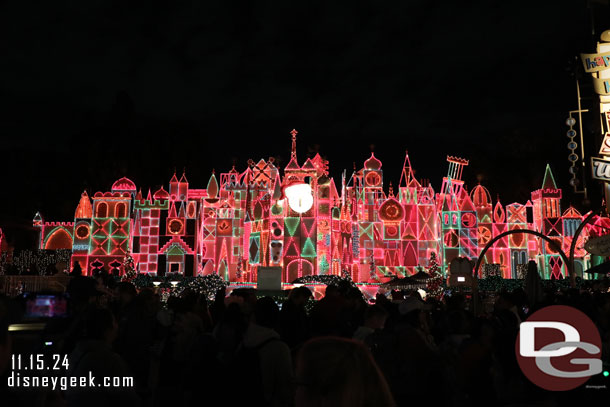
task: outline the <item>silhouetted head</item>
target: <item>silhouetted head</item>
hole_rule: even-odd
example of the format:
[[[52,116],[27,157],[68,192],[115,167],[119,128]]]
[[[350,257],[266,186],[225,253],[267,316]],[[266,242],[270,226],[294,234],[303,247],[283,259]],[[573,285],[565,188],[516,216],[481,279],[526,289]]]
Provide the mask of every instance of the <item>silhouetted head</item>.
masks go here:
[[[364,316],[364,321],[365,325],[371,328],[376,329],[383,329],[383,328],[388,317],[388,312],[382,306],[378,305],[367,306]]]
[[[310,289],[304,286],[300,286],[292,289],[289,294],[288,299],[295,304],[301,306],[305,304],[312,295],[312,293]]]
[[[113,342],[117,335],[118,327],[115,318],[111,311],[105,308],[91,310],[87,316],[85,324],[86,330],[86,339],[101,340],[109,344]]]
[[[137,295],[137,291],[134,285],[130,282],[122,282],[117,285],[117,289],[119,298],[121,305],[125,305],[132,301]]]
[[[264,297],[257,300],[254,310],[255,322],[259,325],[269,328],[275,328],[279,321],[279,315],[280,311],[278,306],[275,302],[271,297]]]

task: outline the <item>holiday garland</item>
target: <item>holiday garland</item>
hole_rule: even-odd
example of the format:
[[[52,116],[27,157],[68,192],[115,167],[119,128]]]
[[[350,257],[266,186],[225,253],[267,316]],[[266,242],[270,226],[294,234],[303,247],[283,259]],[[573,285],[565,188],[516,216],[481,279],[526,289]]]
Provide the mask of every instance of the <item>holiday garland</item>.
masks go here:
[[[343,281],[347,282],[352,286],[356,286],[352,279],[348,275],[344,274],[344,276],[330,275],[312,275],[300,277],[293,281],[294,284],[314,284],[316,283],[328,285],[338,285]]]

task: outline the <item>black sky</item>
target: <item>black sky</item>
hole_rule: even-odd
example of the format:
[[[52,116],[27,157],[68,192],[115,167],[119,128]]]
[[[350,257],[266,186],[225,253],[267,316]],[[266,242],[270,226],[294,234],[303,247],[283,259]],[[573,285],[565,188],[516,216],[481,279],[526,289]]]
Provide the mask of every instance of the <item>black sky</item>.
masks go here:
[[[336,177],[355,160],[359,168],[372,149],[383,162],[385,182],[398,182],[406,149],[419,177],[429,179],[437,189],[447,169],[445,157],[454,154],[471,160],[463,178],[470,187],[479,180],[505,203],[528,200],[530,191],[541,186],[545,163],[549,162],[569,202],[581,207],[581,198],[569,194],[565,117],[576,105],[574,71],[580,69],[575,58],[580,52],[592,52],[601,31],[610,27],[610,11],[604,2],[519,0],[352,2],[349,7],[328,1],[286,2],[194,1],[74,1],[42,2],[10,0],[0,4],[0,90],[4,104],[0,117],[0,168],[3,179],[0,226],[16,236],[39,209],[48,220],[71,220],[81,191],[107,191],[115,179],[126,175],[145,190],[167,183],[174,170],[186,169],[192,186],[204,188],[212,169],[227,172],[235,159],[238,170],[245,169],[247,159],[275,157],[280,163],[289,156],[291,128],[298,129],[298,155],[302,159],[318,151],[330,161],[331,174]],[[599,122],[596,113],[584,117],[588,148],[595,152]],[[589,77],[583,77],[584,107],[596,108]]]

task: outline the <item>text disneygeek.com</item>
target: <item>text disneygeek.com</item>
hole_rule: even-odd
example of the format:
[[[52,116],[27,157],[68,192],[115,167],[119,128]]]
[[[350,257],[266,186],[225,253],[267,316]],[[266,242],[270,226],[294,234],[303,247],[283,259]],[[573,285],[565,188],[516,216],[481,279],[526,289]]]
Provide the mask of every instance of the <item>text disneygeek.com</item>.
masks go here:
[[[69,364],[67,355],[60,355],[56,354],[50,355],[34,354],[21,356],[23,355],[12,355],[12,371],[7,380],[7,387],[17,389],[44,388],[55,390],[60,390],[64,391],[70,388],[125,388],[134,386],[134,382],[133,377],[126,376],[120,377],[96,377],[90,370],[86,376],[77,376],[63,375],[60,371],[68,372]],[[49,375],[40,374],[46,371]]]
[[[96,378],[91,372],[86,376],[74,376],[70,377],[62,376],[24,376],[19,373],[13,372],[8,378],[8,387],[17,389],[36,388],[48,388],[52,390],[60,390],[64,391],[70,388],[110,388],[133,387],[133,377],[108,377]]]

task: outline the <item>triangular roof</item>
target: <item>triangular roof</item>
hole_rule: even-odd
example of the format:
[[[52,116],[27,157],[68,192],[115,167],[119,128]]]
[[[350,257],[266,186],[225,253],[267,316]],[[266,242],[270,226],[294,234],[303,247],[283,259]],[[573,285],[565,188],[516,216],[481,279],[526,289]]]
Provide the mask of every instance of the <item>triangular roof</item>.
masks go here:
[[[173,249],[179,249],[186,254],[193,254],[194,250],[189,247],[187,243],[182,240],[179,236],[173,236],[172,239],[167,242],[164,246],[159,249],[159,253],[174,254],[182,254],[180,253],[167,253]]]
[[[92,217],[92,207],[91,202],[88,196],[86,191],[83,191],[78,205],[75,214],[75,219],[87,219]]]
[[[275,200],[277,200],[281,199],[282,195],[282,190],[281,183],[280,179],[279,174],[276,174],[275,182],[274,187],[272,198]]]
[[[177,217],[176,210],[174,202],[171,202],[169,212],[168,217],[173,218]]]
[[[285,170],[300,170],[300,166],[299,166],[297,161],[296,158],[292,157],[290,161],[285,168]]]
[[[184,171],[181,177],[179,182],[182,183],[188,183],[188,181],[185,175],[185,173]]]
[[[546,166],[544,178],[543,183],[541,189],[545,190],[546,189],[557,189],[557,187],[549,164],[546,165]]]
[[[404,186],[411,187],[421,187],[421,185],[416,179],[414,175],[414,171],[412,169],[408,152],[407,150],[405,153],[405,158],[402,171],[401,176],[399,183],[399,188]]]
[[[569,208],[565,210],[563,214],[563,218],[578,218],[578,219],[582,218],[582,215],[579,213],[580,212],[573,207],[571,205]]]
[[[467,193],[466,192],[462,198],[460,205],[460,210],[463,211],[475,211],[475,208],[473,203]]]
[[[170,178],[170,183],[178,183],[178,180],[176,176],[176,175],[175,171],[174,173],[171,179]]]
[[[302,169],[315,170],[315,167],[312,161],[308,158],[305,162],[303,166],[302,165]]]

